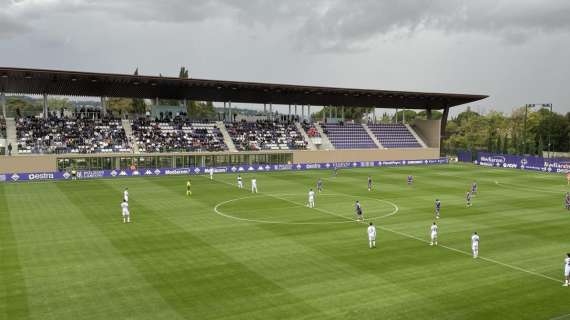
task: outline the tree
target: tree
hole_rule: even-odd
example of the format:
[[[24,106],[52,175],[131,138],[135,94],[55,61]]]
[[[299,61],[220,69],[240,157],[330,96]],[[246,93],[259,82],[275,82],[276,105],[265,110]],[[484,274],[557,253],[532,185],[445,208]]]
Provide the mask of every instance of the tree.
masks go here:
[[[441,120],[443,115],[442,112],[436,110],[432,110],[432,120]],[[421,111],[417,113],[416,119],[427,119],[427,112],[425,111]]]
[[[350,108],[344,108],[344,118],[347,120],[355,120],[356,122],[360,122],[366,114],[373,112],[373,108],[361,107],[352,107]],[[318,119],[329,118],[329,112],[332,111],[333,115],[338,114],[339,119],[342,117],[342,113],[339,107],[325,107],[313,115]]]
[[[124,114],[125,113],[132,113],[133,111],[133,104],[132,99],[126,98],[109,98],[108,101],[108,105],[107,110],[112,113]]]
[[[498,135],[496,141],[496,143],[494,152],[499,153],[503,153],[502,146],[503,148],[503,145],[501,139],[501,135]]]
[[[541,135],[538,140],[538,147],[537,152],[536,154],[540,157],[544,156],[543,155],[544,148],[543,139]]]

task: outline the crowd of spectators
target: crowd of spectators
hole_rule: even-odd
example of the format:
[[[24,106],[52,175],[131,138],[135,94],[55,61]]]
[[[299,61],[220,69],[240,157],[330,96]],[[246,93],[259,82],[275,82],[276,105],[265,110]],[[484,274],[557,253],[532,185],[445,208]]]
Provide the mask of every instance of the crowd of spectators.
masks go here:
[[[84,154],[93,153],[116,152],[132,152],[126,135],[121,123],[121,120],[110,117],[102,117],[95,119],[90,119],[78,117],[71,117],[59,116],[55,113],[50,113],[47,119],[35,117],[21,117],[16,120],[16,127],[19,153],[79,153]]]
[[[211,151],[223,151],[228,149],[224,142],[222,132],[212,123],[195,123],[183,116],[176,116],[172,118],[165,118],[162,120],[146,118],[140,118],[133,120],[132,125],[133,135],[138,147],[139,152],[188,152]]]
[[[259,150],[278,150],[301,149],[306,149],[307,144],[292,122],[281,122],[266,120],[259,120],[255,122],[247,122],[243,121],[230,123],[226,124],[227,129],[238,151]]]
[[[314,124],[309,122],[305,120],[306,121],[301,122],[302,127],[310,138],[315,138],[320,137],[320,134],[314,125]]]
[[[0,116],[0,138],[5,138],[6,136],[6,122],[4,118]]]

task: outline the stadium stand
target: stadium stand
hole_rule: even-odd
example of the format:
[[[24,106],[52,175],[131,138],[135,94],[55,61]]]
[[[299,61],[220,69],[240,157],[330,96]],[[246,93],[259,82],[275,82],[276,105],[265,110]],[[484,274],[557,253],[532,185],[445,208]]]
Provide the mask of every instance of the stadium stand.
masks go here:
[[[320,137],[320,134],[317,129],[314,125],[313,123],[310,123],[306,121],[302,121],[301,124],[303,128],[309,137],[312,138]]]
[[[306,149],[307,143],[296,129],[294,124],[290,122],[277,122],[266,120],[261,120],[254,122],[245,122],[247,121],[235,122],[226,124],[227,129],[238,151],[255,150],[275,150]]]
[[[68,117],[58,117],[54,115],[50,115],[47,119],[32,117],[22,117],[17,119],[16,124],[18,147],[18,152],[22,154],[37,153],[41,154],[46,153],[79,153],[83,154],[113,152],[132,152],[119,119],[108,117],[103,117],[99,119],[88,119]]]
[[[133,120],[131,125],[134,139],[138,147],[139,152],[187,152],[210,151],[224,151],[228,149],[224,142],[223,135],[214,123],[194,123],[190,120],[183,117],[177,116],[170,120],[153,120],[146,118],[140,118]]]
[[[367,126],[373,133],[382,145],[383,147],[388,148],[421,148],[422,146],[404,124],[371,124]]]
[[[361,124],[344,124],[325,124],[321,125],[325,133],[336,149],[363,149],[378,148],[374,142],[370,137]]]

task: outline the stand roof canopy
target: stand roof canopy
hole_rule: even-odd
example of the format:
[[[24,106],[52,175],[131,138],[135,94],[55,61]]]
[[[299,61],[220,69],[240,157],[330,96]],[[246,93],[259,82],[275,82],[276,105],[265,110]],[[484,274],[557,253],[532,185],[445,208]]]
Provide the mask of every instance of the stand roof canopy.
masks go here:
[[[7,93],[22,94],[41,94],[83,97],[119,97],[132,98],[189,100],[265,104],[269,104],[331,106],[423,109],[442,109],[485,99],[488,95],[394,91],[298,85],[233,81],[198,79],[186,79],[165,77],[52,70],[0,67],[0,91]]]

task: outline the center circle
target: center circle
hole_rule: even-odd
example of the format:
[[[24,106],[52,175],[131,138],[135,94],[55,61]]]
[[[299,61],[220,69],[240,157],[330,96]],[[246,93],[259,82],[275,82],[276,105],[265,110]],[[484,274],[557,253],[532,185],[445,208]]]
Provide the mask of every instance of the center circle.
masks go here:
[[[317,194],[315,201],[316,208],[308,208],[308,196],[304,194],[260,194],[241,197],[228,200],[218,203],[214,208],[214,212],[219,215],[230,219],[247,222],[271,224],[307,225],[339,224],[356,222],[354,206],[357,199],[363,207],[364,221],[371,221],[395,215],[399,210],[398,206],[392,202],[386,200],[367,197],[333,193]]]

